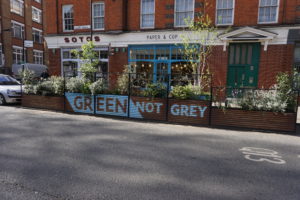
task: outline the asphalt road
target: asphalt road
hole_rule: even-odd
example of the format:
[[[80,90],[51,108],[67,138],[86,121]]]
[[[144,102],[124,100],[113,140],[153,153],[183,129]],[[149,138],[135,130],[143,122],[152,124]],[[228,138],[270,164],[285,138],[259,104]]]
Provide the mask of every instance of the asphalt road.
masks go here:
[[[300,200],[300,137],[276,133],[267,133],[225,130],[157,123],[149,123],[67,114],[10,107],[0,107],[0,200],[41,200],[73,199],[84,200],[100,199],[111,200],[193,200]]]

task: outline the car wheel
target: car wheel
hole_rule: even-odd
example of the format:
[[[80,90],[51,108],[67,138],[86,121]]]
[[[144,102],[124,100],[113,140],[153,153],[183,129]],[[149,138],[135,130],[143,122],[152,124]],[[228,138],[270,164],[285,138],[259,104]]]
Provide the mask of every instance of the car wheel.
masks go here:
[[[4,96],[1,94],[0,95],[0,105],[5,105],[6,103]]]

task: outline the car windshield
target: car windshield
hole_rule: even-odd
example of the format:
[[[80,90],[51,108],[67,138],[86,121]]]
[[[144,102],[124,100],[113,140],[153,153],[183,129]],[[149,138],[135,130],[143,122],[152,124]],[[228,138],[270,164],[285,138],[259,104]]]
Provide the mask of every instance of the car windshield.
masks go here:
[[[20,83],[15,79],[9,76],[4,75],[0,75],[0,85],[20,85]]]

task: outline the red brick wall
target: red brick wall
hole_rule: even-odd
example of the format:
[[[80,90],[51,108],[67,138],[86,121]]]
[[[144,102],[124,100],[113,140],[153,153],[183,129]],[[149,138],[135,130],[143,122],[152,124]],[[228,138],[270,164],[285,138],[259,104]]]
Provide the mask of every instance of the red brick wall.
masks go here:
[[[135,31],[140,30],[140,0],[127,0],[127,8],[126,5],[126,0],[102,0],[105,4],[105,31],[122,30],[126,30]],[[47,27],[46,32],[49,34],[57,33],[56,17],[55,13],[58,11],[59,33],[62,33],[62,5],[73,4],[74,6],[74,25],[77,26],[90,24],[90,7],[89,0],[80,1],[76,0],[58,0],[58,9],[56,9],[56,0],[45,0],[47,9],[45,10],[45,14],[47,17]],[[234,22],[233,26],[257,26],[258,14],[259,0],[235,0],[235,9]],[[168,29],[173,28],[172,24],[174,24],[174,8],[175,0],[163,0],[165,1],[156,0],[155,5],[155,29]],[[270,25],[287,24],[296,23],[296,18],[299,17],[300,13],[296,11],[296,7],[300,5],[300,0],[280,0],[280,4],[279,15],[277,24],[267,24]],[[195,0],[195,12],[204,12],[208,14],[213,22],[215,22],[216,14],[216,0]],[[74,32],[88,32],[91,30],[87,29]],[[125,20],[127,14],[127,22]],[[126,22],[128,27],[125,27]],[[96,2],[99,0],[92,0]]]
[[[49,64],[48,68],[49,70],[49,74],[52,75],[60,76],[61,74],[61,53],[60,49],[50,49],[49,51],[48,49],[49,57]]]
[[[258,87],[261,88],[268,88],[272,86],[272,85],[276,83],[276,76],[277,76],[279,72],[291,72],[292,68],[293,61],[293,57],[294,45],[269,45],[267,51],[264,51],[263,46],[261,48],[260,62],[259,69],[259,78]]]
[[[115,84],[117,80],[119,73],[122,73],[125,68],[125,64],[126,66],[128,63],[128,55],[127,50],[126,48],[126,52],[118,52],[113,55],[109,57],[109,62],[110,84],[111,86],[115,86]],[[118,49],[121,50],[121,48]]]
[[[228,61],[228,47],[226,51],[223,51],[223,46],[214,46],[212,52],[209,56],[209,62],[208,64],[211,72],[213,76],[213,85],[214,87],[219,86],[225,86],[227,81],[227,77]]]

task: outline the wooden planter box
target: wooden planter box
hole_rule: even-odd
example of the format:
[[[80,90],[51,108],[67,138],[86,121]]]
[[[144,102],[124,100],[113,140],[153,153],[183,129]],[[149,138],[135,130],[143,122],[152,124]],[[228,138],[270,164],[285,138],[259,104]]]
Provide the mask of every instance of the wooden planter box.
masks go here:
[[[133,118],[147,119],[154,120],[159,120],[163,121],[166,120],[166,107],[167,103],[166,99],[157,98],[137,97],[134,96],[130,97],[130,117]]]
[[[30,95],[23,95],[22,98],[22,106],[26,107],[43,109],[59,111],[64,111],[64,97],[52,96],[48,96]]]
[[[199,125],[209,125],[209,121],[210,103],[209,101],[197,100],[182,100],[170,99],[169,102],[168,121],[170,122],[183,123]]]
[[[212,126],[228,126],[255,129],[273,130],[278,131],[285,131],[290,132],[295,131],[295,127],[296,113],[278,113],[262,111],[249,111],[237,109],[228,109],[224,110],[216,108],[212,108]]]

